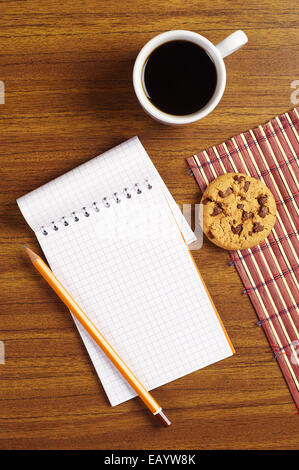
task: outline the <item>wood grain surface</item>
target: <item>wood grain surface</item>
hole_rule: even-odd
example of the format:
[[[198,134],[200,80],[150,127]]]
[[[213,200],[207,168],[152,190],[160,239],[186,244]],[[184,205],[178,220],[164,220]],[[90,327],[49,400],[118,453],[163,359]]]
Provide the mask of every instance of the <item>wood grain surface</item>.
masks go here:
[[[39,0],[0,1],[0,78],[5,84],[5,104],[0,105],[0,137],[1,179],[0,189],[1,235],[1,286],[0,339],[5,345],[5,364],[0,364],[0,449],[298,449],[298,415],[285,382],[261,328],[256,325],[256,315],[234,268],[228,265],[229,255],[205,239],[203,248],[195,252],[195,258],[236,350],[235,356],[154,390],[154,396],[164,406],[174,423],[170,429],[159,429],[138,399],[111,408],[68,312],[31,266],[23,251],[24,242],[40,253],[37,241],[18,210],[16,198],[130,137],[137,134],[179,204],[199,202],[200,193],[195,180],[188,175],[185,159],[197,151],[222,141],[291,108],[291,82],[298,78],[298,2],[294,0],[211,1],[149,0],[72,0],[44,2]],[[134,60],[141,46],[155,35],[168,29],[187,29],[199,32],[216,43],[235,30],[244,29],[250,41],[244,48],[227,58],[227,87],[222,101],[213,113],[200,122],[180,128],[161,126],[143,113],[134,96],[131,78]]]

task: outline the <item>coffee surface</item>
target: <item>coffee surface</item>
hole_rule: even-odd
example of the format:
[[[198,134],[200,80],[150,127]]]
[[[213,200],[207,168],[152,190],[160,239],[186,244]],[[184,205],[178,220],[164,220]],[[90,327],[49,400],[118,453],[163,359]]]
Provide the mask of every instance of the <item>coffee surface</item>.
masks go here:
[[[213,95],[216,87],[217,78],[217,74],[215,66],[213,62],[206,52],[199,46],[189,41],[175,40],[177,41],[170,41],[160,46],[153,51],[148,58],[144,66],[143,73],[143,84],[146,93],[152,104],[162,111],[174,115],[185,115],[193,113],[199,110],[207,104]]]

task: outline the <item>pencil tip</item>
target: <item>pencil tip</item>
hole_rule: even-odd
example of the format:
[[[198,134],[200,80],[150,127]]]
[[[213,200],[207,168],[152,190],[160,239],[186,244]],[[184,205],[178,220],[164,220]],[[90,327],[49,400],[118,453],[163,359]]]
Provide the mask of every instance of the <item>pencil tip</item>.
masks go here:
[[[28,255],[32,262],[34,262],[39,256],[35,253],[29,248],[28,248],[26,244],[24,244],[24,246]]]
[[[164,412],[163,412],[161,408],[160,411],[155,414],[154,415],[164,427],[169,427],[171,424],[171,422]]]

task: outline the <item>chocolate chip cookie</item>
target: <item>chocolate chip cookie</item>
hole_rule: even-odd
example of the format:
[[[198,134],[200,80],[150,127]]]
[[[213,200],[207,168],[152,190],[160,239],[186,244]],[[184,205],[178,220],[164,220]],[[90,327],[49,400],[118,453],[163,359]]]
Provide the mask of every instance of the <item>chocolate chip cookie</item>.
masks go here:
[[[225,249],[232,250],[236,250],[250,248],[262,242],[269,234],[275,223],[276,217],[276,206],[274,198],[267,186],[259,180],[240,173],[227,173],[213,180],[206,189],[202,197],[201,202],[203,205],[203,231],[210,240],[217,245]]]

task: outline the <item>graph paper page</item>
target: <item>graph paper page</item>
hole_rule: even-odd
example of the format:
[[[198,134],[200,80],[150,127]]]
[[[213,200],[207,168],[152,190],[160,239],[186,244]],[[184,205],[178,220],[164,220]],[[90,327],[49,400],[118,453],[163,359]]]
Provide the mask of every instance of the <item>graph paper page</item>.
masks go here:
[[[68,226],[60,225],[57,231],[51,229],[46,236],[37,230],[38,239],[54,273],[147,389],[155,388],[231,355],[232,351],[178,228],[177,224],[161,191],[158,181],[154,181],[151,190],[143,186],[140,194],[132,190],[130,199],[123,197],[119,203],[111,201],[110,207],[101,207],[99,212],[89,210],[89,216],[81,216],[77,222],[70,220]],[[134,391],[80,325],[76,322],[77,326],[112,406],[117,405],[135,396]]]

